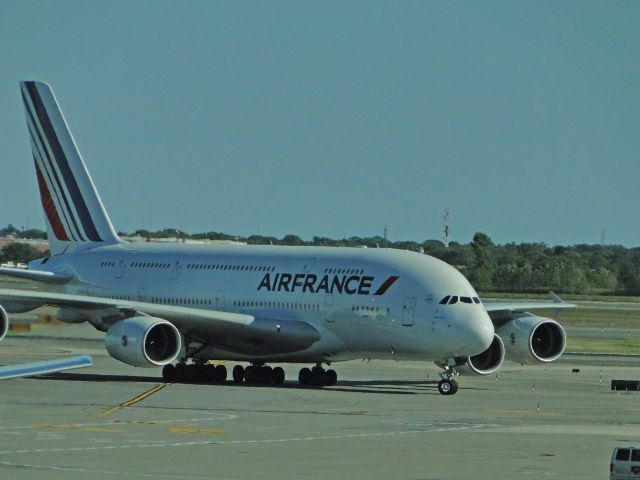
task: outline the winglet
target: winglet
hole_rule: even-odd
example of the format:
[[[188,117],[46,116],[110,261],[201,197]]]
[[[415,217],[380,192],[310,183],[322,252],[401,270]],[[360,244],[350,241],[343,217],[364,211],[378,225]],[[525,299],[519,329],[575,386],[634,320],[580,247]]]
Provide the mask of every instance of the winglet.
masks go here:
[[[549,296],[551,300],[555,303],[565,303],[559,296],[552,291],[549,291]]]

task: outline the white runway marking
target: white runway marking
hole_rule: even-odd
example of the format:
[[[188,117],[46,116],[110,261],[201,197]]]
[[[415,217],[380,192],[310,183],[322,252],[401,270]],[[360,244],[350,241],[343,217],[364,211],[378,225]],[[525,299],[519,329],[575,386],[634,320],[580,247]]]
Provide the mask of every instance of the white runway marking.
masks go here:
[[[192,477],[181,475],[150,474],[118,471],[108,471],[84,469],[80,468],[61,467],[57,466],[25,464],[6,462],[0,462],[0,466],[16,467],[21,468],[28,468],[42,470],[48,470],[64,472],[77,472],[87,474],[96,474],[133,477],[156,478],[184,479],[193,480],[199,480],[203,477]]]
[[[228,414],[220,414],[217,416],[202,418],[181,419],[169,420],[141,420],[137,421],[119,420],[114,420],[106,422],[92,423],[64,424],[40,424],[34,425],[12,426],[0,427],[0,433],[5,431],[24,430],[49,428],[56,429],[79,429],[87,427],[102,427],[127,424],[143,424],[147,425],[180,423],[201,422],[209,421],[232,420],[237,419],[238,415]]]
[[[491,424],[476,424],[472,425],[444,427],[425,430],[411,430],[391,432],[381,432],[354,434],[335,435],[273,439],[241,440],[220,441],[216,440],[202,441],[161,443],[133,445],[118,445],[106,446],[55,448],[31,449],[10,450],[0,451],[0,455],[34,454],[37,453],[55,453],[128,449],[137,448],[159,448],[212,445],[220,445],[263,444],[334,440],[357,438],[378,438],[409,435],[458,431],[495,427],[499,427],[499,425]]]

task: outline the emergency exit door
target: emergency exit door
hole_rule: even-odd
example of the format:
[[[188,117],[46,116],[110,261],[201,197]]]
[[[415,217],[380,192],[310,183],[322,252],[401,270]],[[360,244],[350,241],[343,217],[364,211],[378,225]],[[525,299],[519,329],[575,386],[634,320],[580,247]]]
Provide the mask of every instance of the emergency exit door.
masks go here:
[[[408,298],[404,300],[402,314],[402,326],[410,326],[414,325],[414,318],[417,299],[413,298]]]

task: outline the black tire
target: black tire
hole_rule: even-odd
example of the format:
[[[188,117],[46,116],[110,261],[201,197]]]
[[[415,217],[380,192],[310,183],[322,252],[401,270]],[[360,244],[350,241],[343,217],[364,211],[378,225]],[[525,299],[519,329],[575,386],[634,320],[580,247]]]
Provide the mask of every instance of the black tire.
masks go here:
[[[227,378],[227,370],[225,366],[223,365],[219,365],[215,367],[215,381],[219,383],[222,383],[226,382]]]
[[[189,381],[189,373],[190,368],[186,365],[182,364],[178,364],[175,368],[175,382],[178,383],[185,383]]]
[[[162,377],[164,382],[167,383],[174,383],[176,380],[177,375],[176,374],[176,370],[175,366],[171,364],[168,364],[163,367],[162,372]]]
[[[336,385],[337,381],[337,373],[332,369],[325,371],[325,385],[329,386],[333,386]]]
[[[456,381],[452,379],[442,379],[438,384],[438,388],[439,392],[443,395],[452,395],[457,392],[458,386]]]
[[[282,367],[275,367],[272,371],[271,376],[272,382],[276,385],[280,385],[284,383],[285,377],[285,373]]]
[[[237,383],[241,383],[244,381],[245,377],[245,368],[240,365],[236,365],[233,370],[232,374],[234,382]]]
[[[451,381],[453,386],[453,388],[450,394],[451,395],[453,395],[457,393],[458,389],[458,384],[456,380],[452,379]]]
[[[248,366],[245,370],[245,381],[246,383],[251,384],[256,383],[258,380],[258,370],[256,367],[252,366]]]
[[[317,387],[321,387],[325,385],[325,371],[320,368],[316,367],[312,369],[311,374],[311,383],[312,385]]]
[[[210,382],[212,382],[216,381],[216,369],[215,365],[207,364],[202,367],[203,369],[202,373],[203,381]]]
[[[266,366],[261,366],[263,367],[259,367],[259,383],[263,384],[267,384],[271,383],[272,379],[272,371],[273,371],[272,367]]]
[[[305,367],[300,370],[298,379],[301,386],[306,386],[310,384],[311,380],[311,371],[310,369]]]

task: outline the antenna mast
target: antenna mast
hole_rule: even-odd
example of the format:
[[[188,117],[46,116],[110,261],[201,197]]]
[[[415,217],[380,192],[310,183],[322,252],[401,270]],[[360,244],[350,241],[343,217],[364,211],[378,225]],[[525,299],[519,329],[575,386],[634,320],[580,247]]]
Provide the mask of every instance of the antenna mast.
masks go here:
[[[449,248],[449,238],[451,219],[451,214],[449,209],[445,209],[444,212],[443,218],[444,226],[444,242],[445,248]]]

